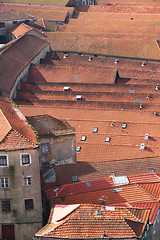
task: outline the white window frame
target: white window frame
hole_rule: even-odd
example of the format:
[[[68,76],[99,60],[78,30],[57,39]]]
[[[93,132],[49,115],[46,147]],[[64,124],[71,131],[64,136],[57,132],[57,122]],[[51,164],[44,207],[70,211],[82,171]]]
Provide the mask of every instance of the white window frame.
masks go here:
[[[31,186],[32,184],[32,177],[30,176],[23,176],[23,182],[24,186]],[[29,179],[30,177],[30,180]],[[30,185],[29,183],[30,182]]]
[[[8,167],[9,165],[8,158],[8,154],[0,154],[0,156],[6,156],[7,164],[8,165],[0,165],[0,167]]]
[[[0,188],[2,189],[9,188],[9,178],[7,177],[1,177],[0,180]],[[4,182],[3,181],[4,186],[2,186],[2,178]]]
[[[20,165],[23,166],[27,166],[31,165],[31,155],[28,153],[20,153]],[[23,154],[24,155],[29,155],[29,163],[23,164],[22,159]]]

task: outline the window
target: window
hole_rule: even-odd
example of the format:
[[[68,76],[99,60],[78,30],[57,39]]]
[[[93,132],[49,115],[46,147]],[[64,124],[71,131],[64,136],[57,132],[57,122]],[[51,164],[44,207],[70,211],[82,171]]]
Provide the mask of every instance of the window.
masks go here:
[[[25,210],[27,210],[34,209],[33,200],[34,199],[25,199]]]
[[[25,176],[24,178],[23,176],[24,186],[30,186],[31,184],[31,176]]]
[[[2,167],[5,166],[3,167],[8,166],[8,156],[9,155],[4,154],[0,155],[0,167]]]
[[[8,188],[9,186],[9,179],[6,177],[1,177],[0,181],[1,187],[2,188]]]
[[[0,28],[5,28],[5,23],[4,22],[0,22]]]
[[[17,24],[17,23],[16,19],[14,22],[13,20],[13,24]]]
[[[98,128],[96,127],[93,128],[93,133],[97,133],[98,132]]]
[[[25,20],[25,23],[29,23],[29,20]]]
[[[21,165],[30,165],[31,163],[31,159],[30,154],[26,153],[22,153],[21,155],[20,153]]]
[[[42,144],[41,147],[42,154],[46,154],[49,153],[49,144]]]
[[[2,200],[2,212],[10,212],[11,210],[10,200]]]

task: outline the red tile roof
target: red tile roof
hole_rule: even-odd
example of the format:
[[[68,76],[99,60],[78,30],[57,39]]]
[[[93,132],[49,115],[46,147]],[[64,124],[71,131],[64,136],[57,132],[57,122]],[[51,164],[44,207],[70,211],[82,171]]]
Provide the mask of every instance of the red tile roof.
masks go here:
[[[128,182],[120,183],[119,181],[124,180],[124,177],[119,178],[112,178],[94,180],[87,182],[79,182],[71,184],[64,185],[57,189],[57,193],[55,193],[54,189],[50,189],[46,191],[46,194],[49,200],[53,198],[55,203],[63,203],[67,204],[76,203],[99,203],[102,198],[107,204],[112,204],[126,202],[151,201],[155,200],[159,200],[160,193],[160,189],[159,187],[160,181],[159,177],[154,174],[142,175],[132,176],[128,176]],[[114,181],[117,179],[119,184]]]
[[[0,149],[2,150],[6,150],[26,148],[30,148],[37,147],[37,142],[35,134],[29,125],[25,122],[25,118],[24,117],[20,111],[14,107],[12,102],[6,99],[1,97],[0,99],[1,119],[0,117],[1,133],[1,139]],[[5,126],[4,123],[4,119],[5,121]]]
[[[9,32],[15,36],[16,38],[20,36],[25,35],[25,34],[30,32],[34,30],[35,31],[40,34],[41,34],[41,37],[45,35],[42,33],[43,32],[37,29],[32,26],[26,25],[25,23],[21,23],[16,26],[10,29]]]
[[[149,216],[150,210],[144,209],[122,208],[118,207],[111,209],[113,210],[97,205],[82,204],[66,217],[64,219],[57,227],[55,225],[53,230],[48,231],[50,225],[48,225],[35,234],[35,237],[40,236],[66,238],[92,238],[100,238],[104,236],[107,237],[115,237],[116,239],[124,237],[141,237],[143,233],[146,224]],[[52,211],[50,217],[54,216],[54,211]],[[102,215],[98,216],[97,214],[98,210]],[[135,225],[131,224],[130,221],[136,224]],[[54,223],[49,223],[52,224],[52,228]],[[55,210],[56,208],[59,206],[55,206]],[[142,215],[144,216],[142,220]]]
[[[0,63],[1,82],[0,86],[1,90],[6,91],[4,92],[10,93],[15,83],[16,79],[19,75],[26,67],[37,55],[44,47],[48,45],[46,41],[29,34],[14,40],[5,45],[3,49],[1,49],[0,56]]]
[[[133,207],[140,208],[151,209],[151,211],[149,217],[149,221],[152,225],[154,221],[158,210],[160,205],[160,202],[159,201],[155,201],[153,202],[137,202],[131,203],[132,208]]]

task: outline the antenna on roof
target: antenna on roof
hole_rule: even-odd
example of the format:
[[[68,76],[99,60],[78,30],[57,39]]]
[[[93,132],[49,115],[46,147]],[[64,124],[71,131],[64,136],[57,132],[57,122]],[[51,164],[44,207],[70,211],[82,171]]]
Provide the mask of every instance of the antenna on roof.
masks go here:
[[[145,144],[143,143],[141,143],[140,148],[140,150],[145,150]]]
[[[142,103],[141,105],[140,103],[139,108],[142,109],[143,107]]]

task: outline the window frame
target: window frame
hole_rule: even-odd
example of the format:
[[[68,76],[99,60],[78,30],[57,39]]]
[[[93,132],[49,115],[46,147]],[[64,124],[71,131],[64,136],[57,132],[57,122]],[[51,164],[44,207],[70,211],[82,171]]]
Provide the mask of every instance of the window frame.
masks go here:
[[[34,199],[32,198],[28,198],[24,199],[24,208],[26,211],[33,210],[34,210]],[[27,200],[32,200],[32,208],[26,208],[27,204],[26,203]]]
[[[4,29],[6,26],[5,27],[5,22],[0,22],[0,29]]]
[[[0,154],[0,158],[2,156],[6,156],[6,159],[7,165],[1,165],[0,163],[0,167],[8,167],[9,166],[8,155],[9,154]]]
[[[29,153],[20,153],[20,165],[23,166],[27,166],[31,165],[32,161],[31,160],[31,154]],[[29,163],[23,163],[23,155],[28,155],[29,157]]]
[[[49,153],[50,152],[49,149],[49,143],[42,143],[41,146],[41,154],[43,154],[44,155]],[[43,152],[43,147],[45,146],[45,150],[46,150],[46,145],[48,149],[48,151],[44,151]]]
[[[11,212],[11,201],[10,200],[3,200],[1,201],[1,209],[2,209],[2,213],[10,213]],[[6,204],[6,203],[9,203],[9,204]],[[6,204],[6,205],[5,205]]]
[[[23,176],[23,184],[26,188],[26,186],[31,186],[32,184],[32,177],[30,176]],[[28,184],[25,184],[26,183]],[[29,183],[30,183],[30,184],[29,185]]]
[[[0,188],[3,189],[8,189],[9,187],[9,178],[7,177],[0,177]],[[3,178],[4,182],[2,184],[2,180]],[[6,184],[6,180],[7,178],[7,182]],[[4,184],[4,186],[1,185]]]

